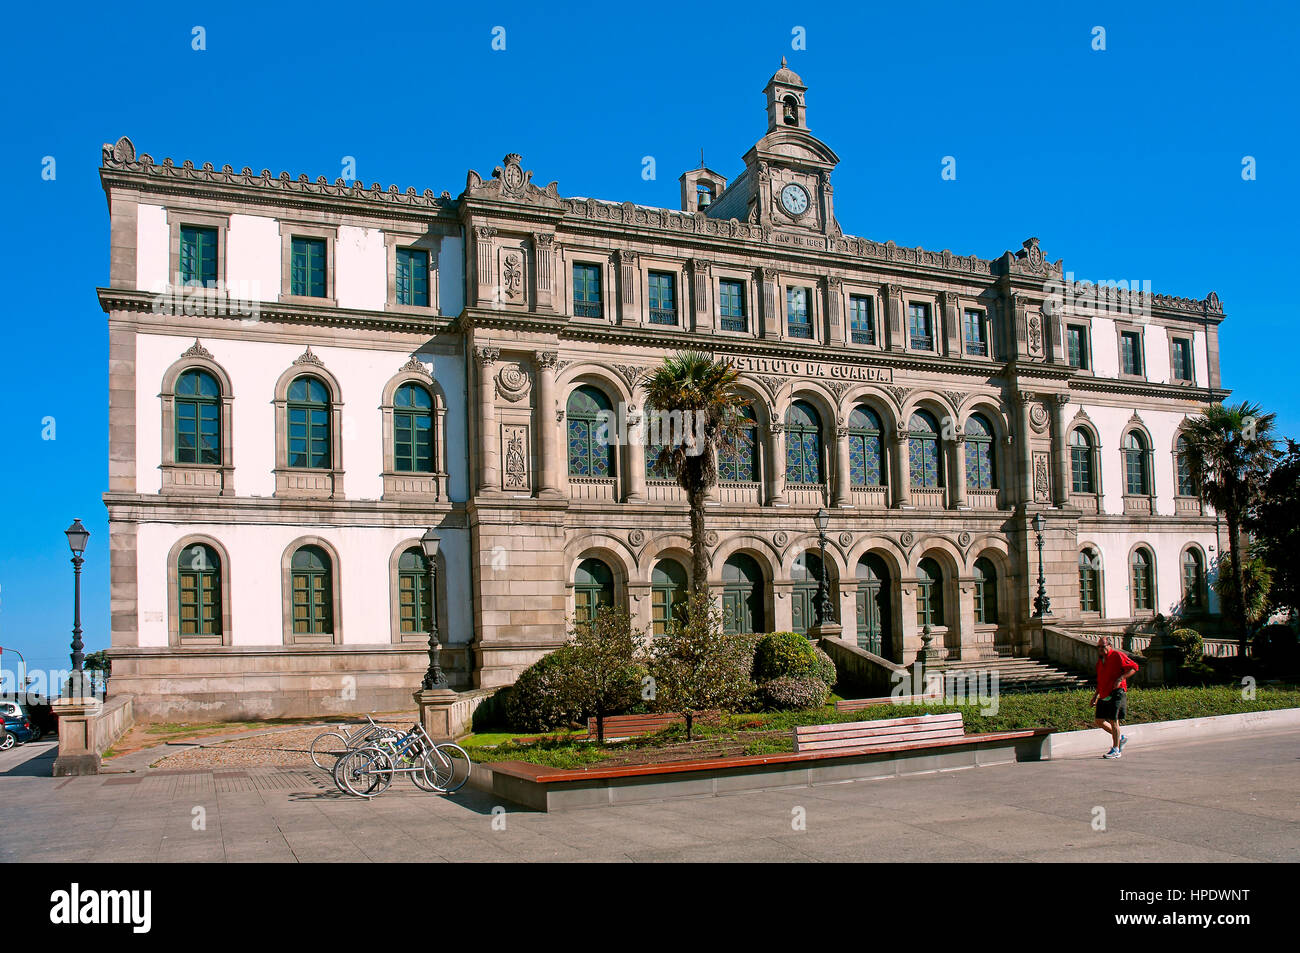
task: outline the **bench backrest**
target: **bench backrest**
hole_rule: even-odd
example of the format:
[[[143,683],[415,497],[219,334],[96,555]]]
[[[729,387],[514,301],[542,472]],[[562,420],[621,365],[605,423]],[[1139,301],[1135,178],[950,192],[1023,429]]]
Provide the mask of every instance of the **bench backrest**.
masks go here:
[[[922,704],[939,696],[933,694],[929,695],[890,696],[856,699],[842,699],[835,702],[836,711],[849,711],[860,710],[884,704],[896,704],[900,705],[913,704]]]
[[[675,724],[685,724],[684,715],[673,713],[651,715],[616,715],[606,716],[604,720],[604,732],[606,737],[630,737],[653,733]],[[588,733],[594,737],[597,732],[597,718],[591,717],[588,721]]]
[[[963,715],[959,712],[870,721],[794,727],[795,752],[847,750],[959,738],[964,736]]]

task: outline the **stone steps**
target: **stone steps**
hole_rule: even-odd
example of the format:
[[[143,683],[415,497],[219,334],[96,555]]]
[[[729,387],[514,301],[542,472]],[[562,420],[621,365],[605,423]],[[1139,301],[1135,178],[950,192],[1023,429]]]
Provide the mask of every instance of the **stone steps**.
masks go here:
[[[1019,657],[997,657],[982,659],[956,660],[936,663],[931,670],[942,674],[946,693],[957,685],[958,676],[996,671],[998,675],[998,691],[1005,693],[1037,693],[1088,688],[1092,686],[1088,680],[1034,659]],[[973,683],[968,681],[967,685],[973,687]]]

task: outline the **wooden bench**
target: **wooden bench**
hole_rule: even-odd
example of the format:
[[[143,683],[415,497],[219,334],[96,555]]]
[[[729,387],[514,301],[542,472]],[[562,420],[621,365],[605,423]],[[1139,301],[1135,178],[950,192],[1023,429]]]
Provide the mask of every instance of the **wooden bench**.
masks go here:
[[[677,713],[667,713],[648,715],[616,715],[606,716],[604,720],[605,741],[621,740],[656,733],[675,724],[685,724],[685,717]],[[598,737],[597,720],[594,716],[588,719],[588,737],[594,739]]]
[[[853,711],[862,710],[879,705],[887,704],[910,705],[922,704],[940,697],[936,694],[919,695],[891,696],[857,699],[842,699],[835,702],[836,711]]]
[[[824,752],[851,751],[906,744],[949,743],[966,740],[962,713],[956,712],[882,720],[803,726],[793,728],[796,752]],[[970,739],[978,739],[980,735],[971,735]]]

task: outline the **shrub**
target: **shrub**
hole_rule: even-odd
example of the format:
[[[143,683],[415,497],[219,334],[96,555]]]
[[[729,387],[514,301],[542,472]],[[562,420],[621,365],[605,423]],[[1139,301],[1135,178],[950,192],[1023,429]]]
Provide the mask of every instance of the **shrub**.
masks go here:
[[[817,675],[829,687],[833,687],[837,683],[838,675],[835,664],[828,654],[819,647],[814,647],[814,653],[817,665]]]
[[[546,731],[567,727],[581,720],[581,713],[572,709],[564,684],[569,677],[574,649],[566,645],[543,657],[523,671],[512,687],[506,700],[505,709],[507,723],[513,730],[530,731]]]
[[[802,675],[800,676],[783,676],[766,681],[759,686],[759,694],[766,707],[777,710],[797,710],[822,707],[826,702],[828,691],[827,684],[820,678],[814,675]]]
[[[1169,642],[1180,650],[1182,664],[1188,664],[1198,662],[1204,658],[1204,640],[1196,630],[1189,628],[1177,628],[1169,636]]]
[[[803,636],[793,632],[773,632],[763,636],[757,644],[753,665],[753,676],[756,681],[763,682],[782,677],[813,676],[818,675],[818,664],[812,644]]]
[[[564,677],[558,687],[564,698],[564,704],[584,718],[594,716],[597,720],[598,739],[604,741],[604,717],[626,712],[640,700],[641,680],[645,673],[643,648],[644,632],[633,627],[626,610],[601,606],[593,621],[574,625],[570,632],[571,639]]]
[[[1284,623],[1272,623],[1261,628],[1254,638],[1254,654],[1265,667],[1287,670],[1296,667],[1300,659],[1300,644],[1296,631]]]

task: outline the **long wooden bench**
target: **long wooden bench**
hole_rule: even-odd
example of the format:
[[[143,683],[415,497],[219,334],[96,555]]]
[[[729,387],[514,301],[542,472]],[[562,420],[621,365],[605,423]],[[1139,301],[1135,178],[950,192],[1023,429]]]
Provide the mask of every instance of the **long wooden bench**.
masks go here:
[[[935,694],[890,696],[856,699],[842,699],[835,702],[836,711],[853,711],[862,710],[883,704],[912,705],[923,704],[928,701],[932,701],[942,696]]]
[[[677,724],[686,724],[684,715],[677,713],[643,715],[616,715],[606,716],[604,720],[605,741],[625,740],[631,738],[655,733]],[[591,717],[588,721],[588,737],[597,738],[597,718]],[[700,719],[703,715],[696,715],[696,721]]]
[[[819,751],[824,752],[851,751],[896,745],[940,743],[966,740],[962,713],[955,712],[870,721],[802,726],[793,728],[795,752]]]

